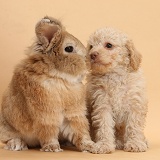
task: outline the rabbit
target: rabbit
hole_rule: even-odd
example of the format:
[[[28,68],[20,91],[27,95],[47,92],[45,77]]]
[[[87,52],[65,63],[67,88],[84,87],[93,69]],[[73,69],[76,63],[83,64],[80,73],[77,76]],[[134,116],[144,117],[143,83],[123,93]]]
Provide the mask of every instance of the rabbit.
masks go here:
[[[64,27],[59,20],[46,16],[37,23],[35,29],[36,37],[35,41],[27,50],[27,57],[18,64],[15,68],[12,79],[7,90],[3,95],[0,116],[0,139],[5,145],[4,149],[13,150],[26,150],[30,147],[41,146],[41,151],[52,152],[59,152],[63,151],[60,146],[59,141],[68,139],[67,140],[71,142],[81,151],[86,151],[94,153],[98,152],[94,143],[90,138],[89,129],[89,124],[86,115],[87,112],[85,98],[85,87],[82,82],[87,71],[86,56],[86,49],[80,41],[72,35],[66,31]]]

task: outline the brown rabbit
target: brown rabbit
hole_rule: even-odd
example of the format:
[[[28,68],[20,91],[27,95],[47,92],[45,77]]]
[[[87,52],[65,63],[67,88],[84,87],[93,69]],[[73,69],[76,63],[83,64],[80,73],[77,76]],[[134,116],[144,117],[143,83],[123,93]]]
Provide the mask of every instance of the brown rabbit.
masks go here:
[[[28,57],[25,59],[15,68],[13,77],[5,94],[2,100],[2,105],[0,119],[0,140],[4,143],[6,143],[5,149],[12,150],[23,150],[28,149],[28,146],[35,147],[33,146],[41,145],[41,151],[46,151],[57,152],[62,151],[58,140],[66,139],[73,143],[81,151],[97,152],[94,146],[94,142],[90,140],[88,122],[86,118],[85,89],[82,83],[82,81],[87,69],[85,60],[86,58],[86,52],[85,48],[78,39],[68,33],[59,21],[50,17],[44,17],[41,21],[37,23],[35,30],[37,38],[33,45],[28,50]]]

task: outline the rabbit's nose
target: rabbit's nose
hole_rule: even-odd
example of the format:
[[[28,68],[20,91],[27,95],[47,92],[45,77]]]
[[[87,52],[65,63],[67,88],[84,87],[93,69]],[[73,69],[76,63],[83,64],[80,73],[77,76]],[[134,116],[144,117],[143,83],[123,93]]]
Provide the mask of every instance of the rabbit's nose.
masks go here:
[[[90,56],[92,60],[95,60],[99,53],[95,51],[96,52],[92,52]]]

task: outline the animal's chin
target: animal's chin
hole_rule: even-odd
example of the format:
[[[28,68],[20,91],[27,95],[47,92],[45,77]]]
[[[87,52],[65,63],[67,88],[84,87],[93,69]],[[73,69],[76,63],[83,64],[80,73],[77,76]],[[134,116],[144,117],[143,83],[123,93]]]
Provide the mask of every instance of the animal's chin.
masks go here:
[[[111,64],[111,62],[105,63],[107,62],[99,61],[91,61],[91,66],[100,66],[109,67]]]
[[[111,66],[111,62],[107,63],[97,62],[93,62],[95,63],[91,63],[91,67],[92,73],[97,74],[104,74],[108,72]]]

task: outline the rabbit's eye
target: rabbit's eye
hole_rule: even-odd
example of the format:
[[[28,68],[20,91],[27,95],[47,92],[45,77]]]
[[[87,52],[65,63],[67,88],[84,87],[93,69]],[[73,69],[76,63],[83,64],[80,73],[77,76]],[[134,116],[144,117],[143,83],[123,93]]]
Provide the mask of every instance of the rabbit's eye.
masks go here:
[[[66,48],[65,46],[65,51],[69,53],[73,52],[74,49],[73,46],[67,46]]]

